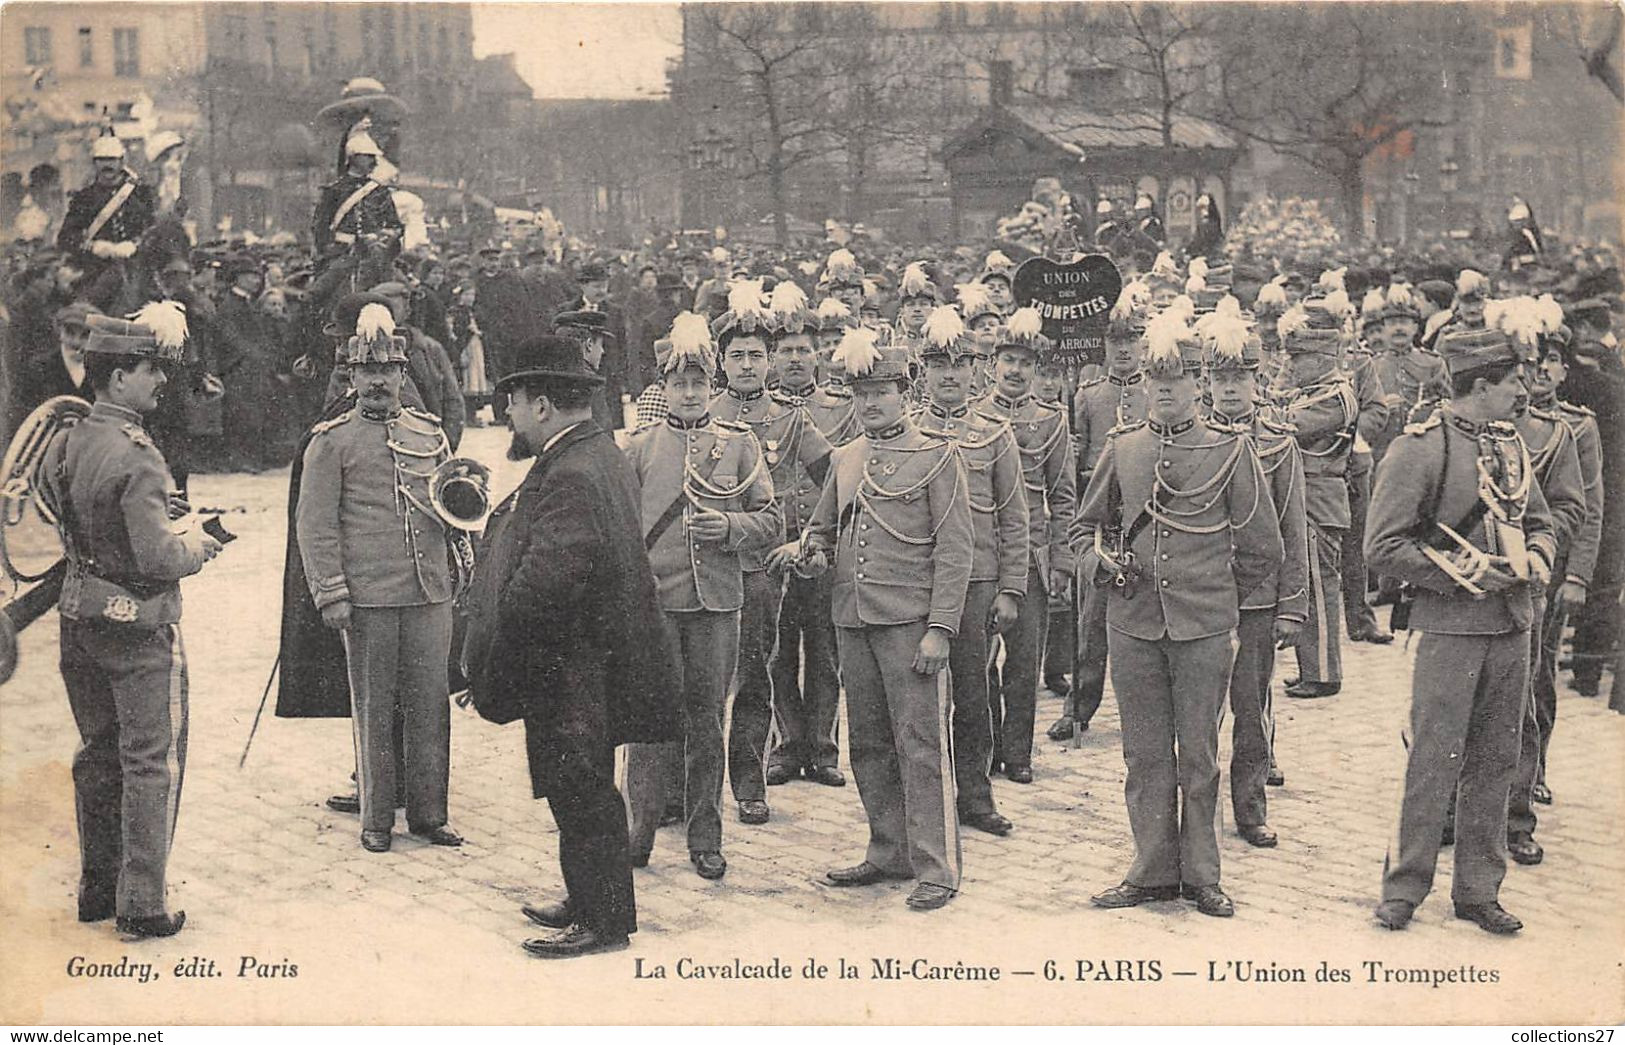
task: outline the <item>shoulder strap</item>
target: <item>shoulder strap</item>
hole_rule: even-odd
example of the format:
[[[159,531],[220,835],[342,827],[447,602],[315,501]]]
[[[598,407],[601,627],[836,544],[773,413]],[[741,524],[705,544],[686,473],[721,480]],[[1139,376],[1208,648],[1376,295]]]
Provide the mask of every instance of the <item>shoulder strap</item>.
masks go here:
[[[329,231],[336,231],[341,223],[358,204],[380,186],[377,182],[369,179],[349,195],[336,209],[333,217],[329,223]]]
[[[95,216],[87,227],[82,238],[82,247],[88,248],[96,235],[122,206],[135,190],[136,182],[128,177],[121,186]]]

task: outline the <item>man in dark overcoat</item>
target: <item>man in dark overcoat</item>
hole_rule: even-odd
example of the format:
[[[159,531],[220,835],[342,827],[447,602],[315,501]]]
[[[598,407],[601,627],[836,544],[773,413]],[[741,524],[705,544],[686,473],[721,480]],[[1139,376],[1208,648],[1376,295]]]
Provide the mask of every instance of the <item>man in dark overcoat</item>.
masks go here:
[[[557,933],[524,942],[525,950],[540,957],[563,958],[625,948],[636,923],[626,812],[614,779],[614,747],[628,742],[659,743],[681,739],[675,689],[668,682],[679,674],[675,643],[661,612],[654,577],[644,545],[638,487],[631,467],[608,434],[592,420],[592,397],[604,381],[586,367],[576,340],[544,335],[521,344],[496,392],[507,394],[512,459],[536,458],[524,481],[491,515],[466,603],[469,617],[464,659],[476,708],[491,722],[523,721],[534,797],[547,797],[560,832],[560,860],[567,894],[561,903],[523,907],[525,916]]]

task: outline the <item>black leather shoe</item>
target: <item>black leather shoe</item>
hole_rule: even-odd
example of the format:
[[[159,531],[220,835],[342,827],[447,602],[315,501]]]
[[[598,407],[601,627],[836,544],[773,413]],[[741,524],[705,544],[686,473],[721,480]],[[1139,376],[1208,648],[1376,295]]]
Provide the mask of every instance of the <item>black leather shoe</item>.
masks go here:
[[[1267,773],[1265,782],[1267,786],[1277,787],[1284,786],[1285,779],[1284,774],[1278,767],[1272,764]]]
[[[1394,642],[1394,634],[1378,625],[1374,625],[1365,630],[1362,636],[1363,641],[1378,645],[1387,645]]]
[[[1464,905],[1458,904],[1454,907],[1457,918],[1474,922],[1482,929],[1493,934],[1508,935],[1519,932],[1523,927],[1523,923],[1504,909],[1498,902],[1482,904]]]
[[[100,922],[116,916],[116,895],[110,891],[104,894],[98,891],[93,891],[78,898],[78,921],[87,923]]]
[[[955,890],[942,886],[923,882],[916,885],[907,898],[906,903],[910,909],[921,911],[934,910],[944,906],[955,896]]]
[[[346,794],[335,794],[326,799],[326,807],[333,811],[346,814],[359,814],[360,809],[359,796],[353,792]]]
[[[464,843],[464,838],[445,824],[424,830],[414,830],[410,833],[434,846],[459,847]]]
[[[1265,824],[1257,825],[1239,825],[1238,830],[1239,836],[1253,846],[1261,848],[1272,848],[1278,845],[1278,835]]]
[[[629,939],[625,934],[613,935],[602,935],[590,929],[576,925],[571,925],[550,936],[527,940],[521,945],[526,952],[537,957],[551,959],[573,958],[598,953],[623,950],[629,947]]]
[[[766,824],[770,818],[770,808],[765,801],[756,799],[738,802],[738,820],[742,823],[752,825]]]
[[[1534,802],[1545,805],[1551,805],[1553,800],[1551,790],[1543,783],[1537,783],[1532,786],[1531,793],[1531,797]]]
[[[640,853],[631,853],[629,860],[630,866],[637,869],[647,868],[652,854],[648,852],[642,852]]]
[[[116,923],[117,931],[123,935],[139,938],[157,938],[173,936],[185,925],[186,917],[184,910],[172,913],[140,917],[118,917]]]
[[[1012,782],[1020,784],[1031,784],[1033,780],[1033,773],[1030,766],[1007,766],[1005,770],[1005,776]]]
[[[544,906],[522,905],[521,912],[532,922],[543,927],[555,929],[564,929],[570,927],[574,921],[571,906],[566,898],[565,901]]]
[[[378,853],[387,852],[392,848],[392,833],[385,831],[361,831],[361,843],[363,848],[370,852]]]
[[[720,879],[725,875],[727,868],[727,862],[719,851],[696,851],[690,853],[690,858],[699,876],[708,880],[715,880]]]
[[[779,786],[789,783],[796,775],[791,767],[780,764],[772,764],[767,767],[765,779],[768,786]]]
[[[1081,731],[1076,720],[1069,716],[1063,716],[1050,725],[1046,731],[1046,736],[1053,741],[1064,741],[1072,739],[1077,732],[1086,731],[1088,727],[1084,724]]]
[[[888,872],[866,861],[853,867],[827,871],[825,877],[829,884],[841,887],[857,887],[873,885],[886,881],[910,879],[911,875],[896,874]]]
[[[1376,920],[1387,929],[1397,931],[1405,929],[1411,921],[1416,905],[1408,901],[1400,899],[1391,899],[1380,903],[1374,913]]]
[[[1523,833],[1508,838],[1507,846],[1509,854],[1516,863],[1527,866],[1539,865],[1542,861],[1544,853],[1540,844],[1534,840],[1530,834]]]
[[[1125,882],[1092,897],[1090,902],[1097,906],[1110,909],[1131,907],[1153,902],[1169,901],[1177,899],[1180,893],[1179,886],[1144,887]]]
[[[979,813],[963,813],[958,817],[961,824],[987,833],[1002,837],[1008,835],[1013,828],[1013,824],[1010,820],[996,812],[991,811]]]
[[[839,769],[833,766],[817,766],[806,768],[805,773],[806,779],[824,786],[833,787],[845,787],[846,779]]]
[[[1286,696],[1297,699],[1315,699],[1328,697],[1336,695],[1340,692],[1340,684],[1329,682],[1312,682],[1300,681],[1296,684],[1287,686],[1284,691]]]
[[[1193,886],[1181,885],[1180,892],[1184,898],[1194,900],[1199,913],[1213,917],[1226,918],[1234,916],[1234,905],[1232,901],[1217,884],[1201,886]]]

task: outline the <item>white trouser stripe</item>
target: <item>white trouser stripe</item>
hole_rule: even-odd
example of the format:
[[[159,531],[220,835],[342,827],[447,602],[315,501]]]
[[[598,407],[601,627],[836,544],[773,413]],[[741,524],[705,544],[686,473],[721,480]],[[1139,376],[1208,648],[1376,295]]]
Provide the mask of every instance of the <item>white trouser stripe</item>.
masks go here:
[[[936,674],[939,760],[939,773],[943,794],[944,828],[944,854],[954,881],[954,888],[958,887],[961,874],[957,839],[957,804],[956,783],[950,748],[951,733],[948,717],[951,695],[949,684],[949,671],[945,667]]]
[[[178,624],[168,625],[170,636],[170,669],[168,690],[170,739],[166,760],[170,783],[166,817],[166,844],[172,846],[183,784],[188,721],[188,680],[183,642]]]

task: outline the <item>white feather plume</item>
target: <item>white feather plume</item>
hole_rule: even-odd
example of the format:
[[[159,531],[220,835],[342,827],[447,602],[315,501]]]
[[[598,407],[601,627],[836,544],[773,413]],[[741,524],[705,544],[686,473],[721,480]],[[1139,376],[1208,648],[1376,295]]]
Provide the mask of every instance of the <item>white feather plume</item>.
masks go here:
[[[1186,268],[1189,274],[1193,279],[1199,277],[1204,280],[1204,287],[1206,277],[1209,273],[1210,269],[1208,262],[1205,257],[1196,257],[1191,260]]]
[[[1242,318],[1242,312],[1239,300],[1231,294],[1227,293],[1216,303],[1214,315],[1233,316],[1237,318]]]
[[[172,350],[180,348],[184,343],[188,335],[185,304],[171,300],[160,300],[149,303],[128,317],[132,321],[151,330],[157,343],[161,348]]]
[[[1414,308],[1418,307],[1413,288],[1407,283],[1396,283],[1389,285],[1387,293],[1387,305],[1391,307],[1407,307]]]
[[[966,317],[978,312],[992,308],[990,297],[986,286],[979,282],[955,284],[958,303]]]
[[[713,343],[709,324],[703,315],[691,311],[684,311],[675,317],[667,338],[672,348],[665,361],[663,370],[668,373],[679,371],[690,365],[695,365],[709,373],[714,372]]]
[[[1535,303],[1535,307],[1541,318],[1542,332],[1548,334],[1557,332],[1564,322],[1564,314],[1562,306],[1551,294],[1547,293],[1540,296]]]
[[[1346,290],[1345,278],[1347,270],[1346,266],[1341,268],[1324,270],[1317,279],[1316,287],[1327,292]]]
[[[1488,292],[1488,279],[1484,274],[1472,269],[1464,269],[1459,274],[1456,281],[1456,291],[1458,296],[1464,297],[1479,293]]]
[[[899,297],[905,297],[928,295],[932,294],[930,279],[922,263],[914,262],[907,265],[901,277],[899,287]]]
[[[1013,268],[1013,263],[1009,257],[1000,250],[993,250],[986,257],[983,268],[994,270]]]
[[[1162,314],[1173,314],[1179,316],[1183,321],[1188,322],[1195,316],[1196,308],[1194,301],[1187,295],[1182,294],[1177,296],[1167,305]]]
[[[44,237],[49,228],[50,220],[49,215],[35,203],[31,195],[25,194],[20,210],[14,221],[18,238],[22,240],[39,239]]]
[[[770,309],[774,313],[783,317],[807,308],[807,296],[800,286],[793,281],[786,279],[776,283],[770,299]]]
[[[1277,321],[1276,328],[1278,337],[1283,341],[1302,330],[1308,326],[1308,316],[1301,303],[1286,310]]]
[[[964,323],[956,309],[949,305],[941,305],[934,308],[925,320],[922,331],[928,343],[943,349],[951,348],[965,333]]]
[[[1541,334],[1545,332],[1540,306],[1534,298],[1529,296],[1520,296],[1502,301],[1486,303],[1484,315],[1487,325],[1515,338],[1526,347],[1532,347],[1538,343]],[[1491,305],[1500,305],[1497,316],[1491,320]]]
[[[1288,303],[1285,288],[1281,283],[1273,281],[1262,286],[1257,295],[1255,302],[1255,308],[1278,307],[1284,310]]]
[[[829,255],[826,264],[826,273],[833,275],[858,269],[858,263],[852,252],[845,248],[838,248]]]
[[[1184,289],[1186,294],[1193,294],[1207,290],[1205,273],[1197,273],[1191,275],[1185,284]]]
[[[833,354],[832,361],[843,368],[849,377],[857,377],[869,372],[883,356],[876,344],[877,331],[867,327],[848,328]]]
[[[395,320],[389,307],[381,303],[373,302],[365,305],[361,308],[356,320],[356,335],[364,340],[370,341],[380,336],[394,335],[395,329]]]
[[[1146,347],[1143,356],[1143,364],[1149,371],[1161,363],[1163,368],[1178,369],[1183,367],[1183,361],[1180,350],[1181,343],[1194,336],[1183,316],[1167,309],[1148,322],[1144,335]]]
[[[736,317],[753,316],[760,318],[766,315],[764,302],[763,279],[738,279],[728,284],[728,308]]]
[[[1517,299],[1512,297],[1507,299],[1491,299],[1485,302],[1483,313],[1484,321],[1487,328],[1494,329],[1501,329],[1503,320]]]
[[[1325,295],[1322,301],[1322,306],[1335,317],[1339,320],[1346,318],[1352,310],[1352,304],[1346,291],[1342,289],[1337,289]]]
[[[798,268],[804,276],[813,276],[817,271],[819,267],[817,261],[806,260],[799,263]]]
[[[1178,272],[1171,253],[1167,251],[1163,251],[1156,256],[1150,274],[1163,279],[1177,279]]]
[[[1238,300],[1227,294],[1219,300],[1213,311],[1197,318],[1192,327],[1198,335],[1205,338],[1209,337],[1212,331],[1221,327],[1226,323],[1239,322],[1246,328],[1248,322],[1241,312]]]
[[[1042,318],[1037,309],[1030,306],[1016,310],[1009,320],[1006,326],[1007,333],[1010,337],[1025,339],[1037,337],[1042,333]]]
[[[1148,305],[1152,297],[1151,289],[1144,281],[1138,279],[1124,285],[1112,309],[1109,318],[1115,321],[1126,321],[1132,318],[1134,314]]]
[[[1238,364],[1244,361],[1245,348],[1251,335],[1249,325],[1239,316],[1218,317],[1216,313],[1214,319],[1201,334],[1211,349],[1214,360]]]
[[[825,297],[820,303],[817,310],[817,316],[822,321],[841,320],[851,318],[851,312],[849,307],[845,302],[833,297]]]
[[[717,245],[710,253],[710,260],[714,263],[724,263],[730,261],[730,255],[726,248]]]
[[[1361,316],[1375,316],[1383,312],[1387,304],[1387,299],[1381,289],[1373,288],[1367,291],[1362,301]]]

